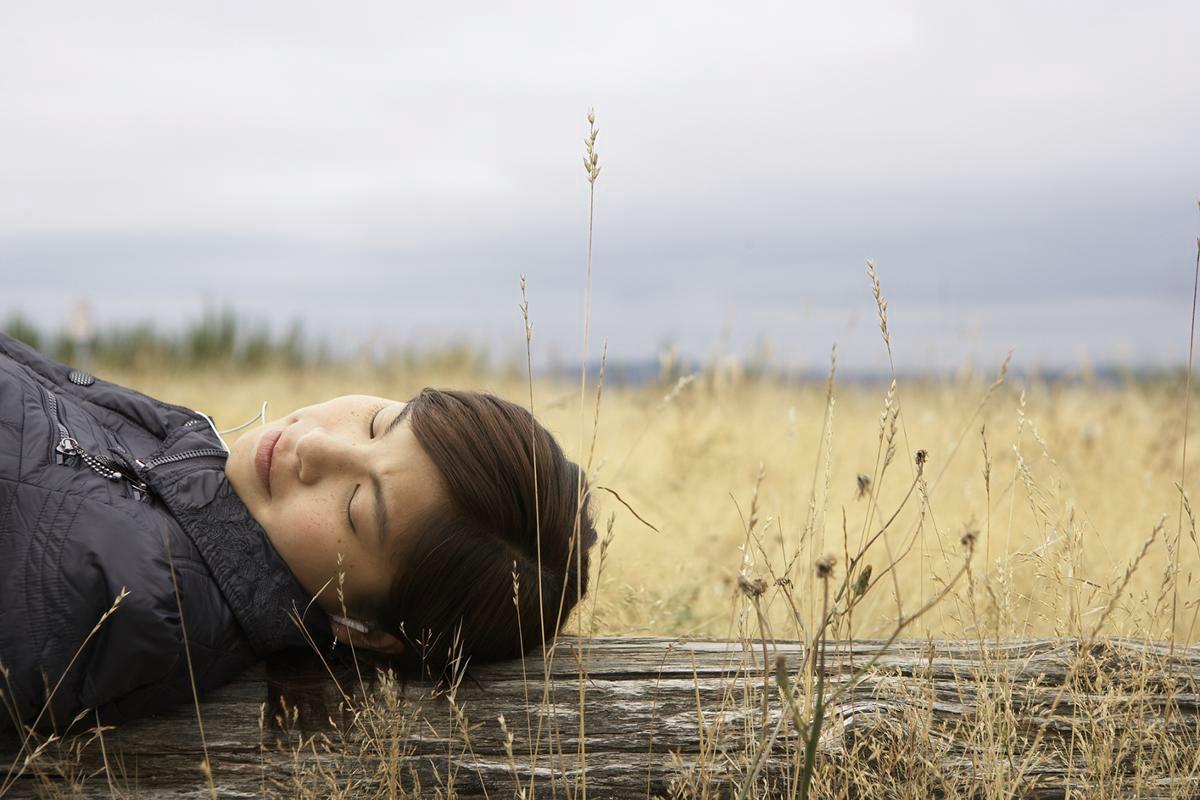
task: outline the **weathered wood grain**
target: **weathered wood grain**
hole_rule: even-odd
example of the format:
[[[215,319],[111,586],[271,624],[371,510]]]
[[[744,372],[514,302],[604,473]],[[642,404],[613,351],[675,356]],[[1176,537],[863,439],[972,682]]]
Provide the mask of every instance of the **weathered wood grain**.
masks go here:
[[[391,709],[354,719],[362,697],[352,680],[344,687],[351,707],[312,653],[299,655],[284,693],[288,722],[259,709],[279,707],[261,665],[206,698],[202,710],[214,784],[221,797],[370,795],[392,784],[420,796],[512,797],[520,785],[544,797],[574,797],[586,782],[589,798],[666,796],[740,784],[764,739],[772,742],[756,781],[759,796],[787,793],[801,740],[766,664],[781,654],[794,675],[805,661],[805,646],[795,642],[768,643],[765,661],[761,643],[632,638],[561,638],[548,665],[540,657],[473,668],[452,694],[412,682],[390,704],[377,698],[372,707]],[[1070,788],[1085,793],[1099,780],[1122,780],[1141,797],[1200,795],[1200,779],[1184,770],[1172,774],[1124,746],[1106,777],[1089,774],[1115,722],[1146,726],[1133,738],[1155,748],[1177,747],[1181,764],[1200,747],[1200,647],[1170,649],[1163,644],[1117,640],[1095,645],[1085,655],[1075,640],[991,642],[895,642],[862,680],[829,708],[819,749],[832,780],[870,773],[883,781],[894,770],[927,771],[933,792],[967,793],[983,769],[1021,771],[1024,797],[1063,797]],[[74,740],[81,752],[63,757],[53,744],[15,781],[9,796],[26,797],[80,788],[85,795],[109,796],[109,778],[120,792],[147,797],[207,797],[209,785],[200,768],[203,754],[193,708],[104,731],[103,745],[89,732]],[[826,694],[837,691],[876,651],[880,642],[861,641],[826,652]],[[0,742],[0,770],[16,760],[15,741]],[[509,746],[497,718],[502,714],[513,739]]]

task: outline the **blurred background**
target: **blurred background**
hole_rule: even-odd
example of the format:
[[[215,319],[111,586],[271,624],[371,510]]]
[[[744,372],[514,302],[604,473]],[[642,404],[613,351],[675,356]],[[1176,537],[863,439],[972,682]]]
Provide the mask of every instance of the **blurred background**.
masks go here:
[[[548,372],[580,363],[589,194],[580,162],[590,106],[600,129],[589,362],[607,337],[611,375],[656,374],[665,356],[682,364],[727,357],[782,371],[824,373],[834,342],[845,375],[888,371],[864,260],[874,258],[887,296],[898,371],[910,373],[995,365],[1015,346],[1014,370],[1153,369],[1185,363],[1200,180],[1200,71],[1195,68],[1196,3],[1009,3],[989,8],[958,3],[722,4],[424,4],[209,3],[190,9],[113,1],[105,4],[9,4],[0,15],[0,314],[3,325],[69,357],[71,343],[107,333],[110,361],[169,345],[196,358],[228,351],[252,364],[266,353],[351,355],[455,350],[471,360],[525,364],[519,276],[527,274],[535,369]]]
[[[891,518],[886,560],[877,547],[851,568],[895,575],[854,611],[855,632],[886,636],[902,604],[916,608],[957,578],[965,531],[978,537],[978,579],[908,631],[914,636],[1080,635],[1127,589],[1129,598],[1105,622],[1115,632],[1191,641],[1200,629],[1200,546],[1176,485],[1195,491],[1200,448],[1186,449],[1188,335],[1200,213],[1200,73],[1195,64],[1200,5],[1190,3],[824,4],[415,4],[211,3],[189,8],[115,2],[84,5],[9,4],[0,15],[0,325],[71,364],[237,425],[270,401],[269,418],[352,390],[404,399],[428,385],[483,389],[529,405],[594,482],[620,494],[592,497],[600,534],[591,601],[573,624],[595,632],[732,636],[753,621],[738,579],[766,580],[764,612],[783,636],[817,620],[811,564],[832,551],[843,566],[879,519]],[[599,125],[589,337],[582,352],[590,192],[581,163],[591,107]],[[887,306],[890,358],[866,264],[874,258]],[[521,275],[525,274],[533,335],[528,375]],[[608,341],[603,403],[596,368]],[[835,343],[838,374],[825,383]],[[580,357],[594,372],[581,388]],[[929,452],[923,476],[913,456]]]

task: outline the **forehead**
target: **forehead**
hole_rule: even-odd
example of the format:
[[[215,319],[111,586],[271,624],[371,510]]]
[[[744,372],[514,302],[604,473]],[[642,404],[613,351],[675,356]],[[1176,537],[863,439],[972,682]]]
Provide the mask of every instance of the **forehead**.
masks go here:
[[[328,401],[325,405],[335,408],[340,411],[354,411],[380,405],[398,403],[402,405],[404,401],[398,401],[387,397],[365,394],[348,394],[338,396]]]
[[[377,410],[381,410],[379,418],[385,425],[377,427],[376,432],[381,434],[386,423],[390,423],[395,413],[407,405],[407,401],[367,394],[345,394],[297,410],[296,414],[317,420],[324,425],[331,425],[341,422],[355,421],[373,416]]]

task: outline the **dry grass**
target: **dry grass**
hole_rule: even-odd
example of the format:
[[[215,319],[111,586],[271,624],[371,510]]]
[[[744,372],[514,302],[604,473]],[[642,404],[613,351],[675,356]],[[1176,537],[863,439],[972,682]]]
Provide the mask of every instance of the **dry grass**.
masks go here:
[[[978,642],[984,665],[995,640],[1065,636],[1086,642],[1117,636],[1188,644],[1195,640],[1200,559],[1188,502],[1180,550],[1163,515],[1175,510],[1182,443],[1182,385],[1027,384],[967,373],[953,382],[844,387],[824,382],[797,386],[750,377],[728,363],[687,380],[640,387],[604,387],[590,480],[615,492],[594,495],[604,541],[593,559],[593,592],[572,619],[573,633],[738,638],[757,654],[753,666],[778,680],[767,692],[730,694],[714,712],[748,707],[737,787],[752,797],[779,793],[780,775],[759,767],[760,754],[784,746],[798,752],[796,730],[811,734],[817,696],[834,705],[847,682],[822,686],[811,666],[780,675],[770,664],[772,639],[825,639],[829,648],[853,638],[947,638]],[[1077,732],[1068,742],[1034,740],[1013,753],[1015,688],[1003,665],[962,677],[959,689],[978,701],[949,738],[941,722],[919,712],[932,698],[857,664],[856,680],[871,676],[874,691],[906,696],[900,716],[867,718],[833,745],[823,739],[811,771],[812,797],[1010,796],[1052,757],[1068,762],[1090,797],[1130,797],[1175,780],[1182,798],[1195,790],[1200,750],[1180,745],[1139,702],[1164,686],[1162,664],[1152,658],[1104,664],[1083,646],[1049,706],[1069,702]],[[413,796],[453,795],[453,774],[440,786],[421,785],[405,754],[424,727],[420,709],[385,678],[370,705],[356,707],[347,728],[316,739],[295,732],[282,740],[296,753],[292,770],[263,784],[278,796],[386,796],[385,786]],[[349,369],[341,373],[283,372],[244,377],[199,374],[113,376],[152,394],[207,410],[228,424],[252,414],[265,398],[278,412],[352,390],[404,399],[426,384],[484,389],[527,404],[531,385],[518,374],[427,374]],[[546,680],[539,668],[528,675],[531,706],[508,714],[505,732],[521,745],[543,738],[539,765],[579,769],[581,753],[553,754],[551,738],[568,734],[524,717],[542,698]],[[578,386],[535,381],[532,389],[539,416],[570,452],[578,449]],[[709,795],[729,775],[728,749],[721,765],[679,762],[679,795]],[[450,703],[449,728],[464,754],[479,723]],[[791,718],[760,727],[753,715],[783,700]],[[994,753],[965,772],[945,767],[959,752]],[[1181,610],[1171,631],[1171,593],[1178,574]],[[911,446],[925,451],[921,465],[904,451],[905,430]]]
[[[955,553],[964,530],[978,531],[974,621],[964,592],[914,625],[913,637],[1056,636],[1087,634],[1161,515],[1177,506],[1183,405],[1180,385],[1006,384],[993,390],[982,411],[975,414],[995,375],[899,387],[911,446],[927,450],[926,480],[898,513],[887,536],[899,561],[891,579],[853,611],[856,636],[883,636],[897,620],[896,585],[913,605],[935,593],[962,563]],[[785,566],[808,571],[819,556],[855,548],[869,526],[894,513],[914,482],[899,432],[896,453],[882,478],[873,476],[864,492],[858,477],[875,473],[887,387],[834,387],[832,423],[825,432],[826,385],[789,386],[741,377],[734,367],[698,376],[662,404],[673,383],[633,388],[605,387],[591,480],[614,490],[660,532],[650,530],[607,492],[594,494],[599,519],[616,516],[604,570],[579,626],[593,633],[725,636],[737,633],[731,622],[740,573],[776,581]],[[530,389],[519,376],[464,374],[275,373],[236,377],[198,374],[114,376],[156,396],[202,408],[228,424],[249,417],[266,398],[273,413],[353,391],[406,399],[426,384],[489,390],[527,406]],[[1172,531],[1149,551],[1106,625],[1110,633],[1168,640]],[[578,459],[577,387],[540,382],[533,387],[540,419]],[[1195,641],[1200,554],[1185,513],[1178,563],[1182,602],[1174,634],[1179,642]],[[772,590],[764,602],[765,613],[779,636],[801,635],[782,596]],[[806,625],[815,619],[817,596],[798,597]],[[881,543],[866,559],[876,573],[887,563]],[[756,501],[756,535],[747,546],[747,514]],[[1195,475],[1200,455],[1193,448],[1188,471]]]

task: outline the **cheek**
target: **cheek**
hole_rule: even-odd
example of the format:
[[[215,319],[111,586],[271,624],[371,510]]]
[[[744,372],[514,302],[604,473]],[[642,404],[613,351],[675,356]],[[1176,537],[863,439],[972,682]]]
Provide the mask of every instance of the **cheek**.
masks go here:
[[[246,460],[253,460],[253,455],[254,445],[263,430],[257,426],[253,428],[236,434],[237,438],[232,440],[229,444],[231,459]]]
[[[274,538],[287,543],[286,547],[299,559],[335,567],[338,551],[346,560],[350,558],[353,545],[352,537],[337,525],[332,505],[328,500],[320,498],[298,498],[287,502],[273,522]]]

